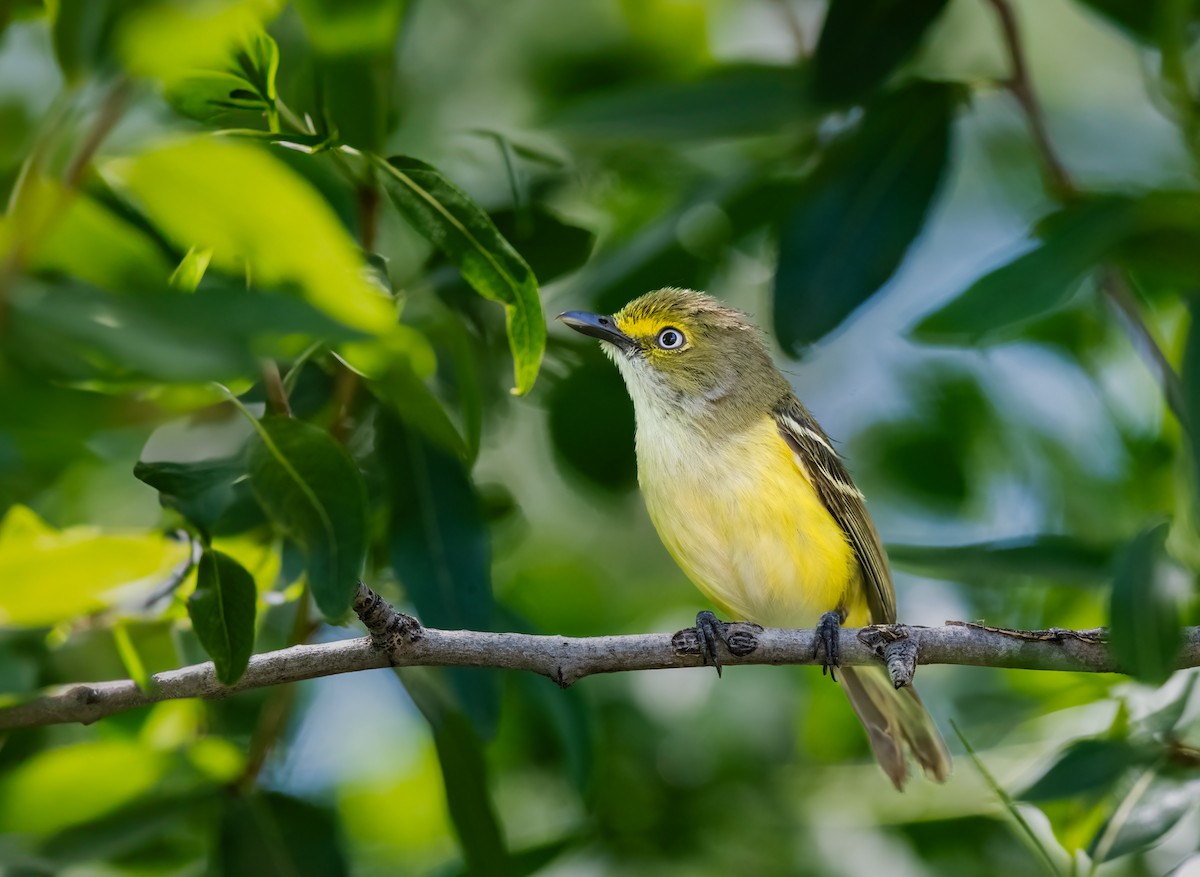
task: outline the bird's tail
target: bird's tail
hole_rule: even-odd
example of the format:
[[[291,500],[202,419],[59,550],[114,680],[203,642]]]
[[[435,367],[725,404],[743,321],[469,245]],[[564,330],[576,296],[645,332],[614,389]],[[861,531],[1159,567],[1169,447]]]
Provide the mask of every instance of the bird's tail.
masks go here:
[[[908,769],[905,749],[910,750],[928,778],[943,783],[951,772],[952,762],[944,740],[913,687],[894,688],[885,668],[872,666],[844,667],[838,668],[842,684],[854,709],[867,732],[871,746],[880,765],[898,790],[902,790],[908,775]]]

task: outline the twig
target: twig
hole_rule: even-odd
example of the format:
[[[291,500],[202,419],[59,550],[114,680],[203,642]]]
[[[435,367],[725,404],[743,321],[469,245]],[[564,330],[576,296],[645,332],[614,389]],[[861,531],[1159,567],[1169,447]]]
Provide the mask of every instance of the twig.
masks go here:
[[[373,636],[324,644],[298,646],[254,656],[241,680],[232,687],[217,682],[211,662],[156,674],[152,691],[143,693],[132,680],[68,685],[0,710],[0,730],[71,722],[90,723],[106,716],[169,699],[188,698],[220,699],[242,691],[361,670],[393,666],[462,666],[525,670],[544,675],[563,688],[592,674],[703,666],[694,631],[595,637],[572,637],[430,629],[393,609],[364,586],[355,607]],[[1054,671],[1119,672],[1102,639],[1103,631],[1016,631],[955,622],[939,628],[911,627],[904,629],[917,648],[920,664],[951,664]],[[723,665],[817,665],[822,659],[814,657],[814,630],[760,629],[750,624],[732,624],[730,629],[751,648],[722,656]],[[878,664],[875,651],[860,640],[860,630],[843,629],[840,634],[841,662],[848,665]],[[1186,629],[1177,667],[1200,666],[1200,626]]]
[[[1068,202],[1079,195],[1079,191],[1049,138],[1044,114],[1034,91],[1014,11],[1009,0],[988,0],[998,17],[1011,67],[1011,74],[1005,85],[1022,109],[1050,180],[1050,191],[1058,201]],[[1167,404],[1185,429],[1191,429],[1185,416],[1184,393],[1181,380],[1142,318],[1135,299],[1124,277],[1116,267],[1106,264],[1101,270],[1099,289],[1117,312],[1136,351],[1158,379]]]

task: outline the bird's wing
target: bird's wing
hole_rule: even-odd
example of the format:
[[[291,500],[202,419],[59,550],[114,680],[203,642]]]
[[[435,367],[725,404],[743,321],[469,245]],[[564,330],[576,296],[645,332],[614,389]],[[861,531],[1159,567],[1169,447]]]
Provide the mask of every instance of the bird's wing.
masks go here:
[[[862,494],[855,485],[829,439],[812,416],[796,398],[790,397],[777,406],[773,415],[781,435],[792,450],[825,505],[845,534],[859,561],[872,623],[890,623],[895,621],[896,613],[894,589],[886,556],[879,536],[866,508]]]

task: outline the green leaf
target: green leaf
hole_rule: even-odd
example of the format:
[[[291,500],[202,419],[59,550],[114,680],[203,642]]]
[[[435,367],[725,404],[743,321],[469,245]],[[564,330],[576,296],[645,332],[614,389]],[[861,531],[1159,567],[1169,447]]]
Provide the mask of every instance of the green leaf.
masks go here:
[[[169,283],[172,287],[185,292],[194,292],[199,285],[208,267],[212,254],[211,250],[193,247],[188,251],[170,276]]]
[[[556,456],[572,471],[603,490],[617,494],[636,486],[637,472],[634,438],[635,430],[633,407],[620,376],[604,358],[592,356],[584,359],[579,366],[554,384],[549,394],[547,423]]]
[[[25,226],[47,223],[45,234],[33,236],[34,245],[28,255],[29,266],[33,271],[63,273],[114,291],[145,291],[161,287],[171,268],[158,244],[143,231],[119,216],[101,202],[82,192],[67,192],[56,180],[33,178],[26,181],[22,190],[21,207],[26,213],[0,220],[0,251],[11,245],[10,240]],[[49,217],[57,204],[66,204],[65,208],[54,220]]]
[[[478,877],[511,877],[510,861],[499,822],[491,800],[487,764],[481,740],[464,713],[456,709],[429,674],[407,670],[400,673],[405,688],[430,725],[442,772],[448,808],[461,844],[467,872]]]
[[[0,627],[46,627],[116,605],[126,587],[143,586],[167,578],[187,556],[187,545],[154,532],[105,533],[94,527],[78,526],[56,531],[25,506],[12,505],[0,522]]]
[[[381,332],[394,322],[393,304],[367,281],[357,247],[325,201],[307,182],[255,145],[228,139],[193,138],[152,149],[130,159],[113,160],[104,167],[108,176],[138,201],[148,215],[182,249],[197,247],[212,249],[212,266],[232,276],[243,276],[248,267],[254,285],[296,287],[317,308],[349,327],[370,332]]]
[[[78,743],[45,750],[24,759],[0,778],[0,823],[8,833],[48,836],[77,825],[87,824],[153,793],[170,767],[169,754],[146,746],[133,740],[119,738]],[[82,776],[89,777],[88,782],[79,782]]]
[[[308,581],[317,604],[324,615],[333,621],[341,618],[349,608],[355,594],[367,548],[367,493],[361,474],[344,450],[328,434],[309,424],[281,416],[269,416],[256,423],[256,434],[249,443],[248,464],[253,491],[269,515],[301,545],[306,553]]]
[[[226,685],[233,685],[245,671],[253,650],[257,592],[253,577],[232,556],[207,548],[199,561],[196,588],[187,600],[187,610],[197,637],[215,665],[217,679]]]
[[[1111,650],[1121,668],[1139,680],[1151,684],[1160,684],[1173,672],[1182,639],[1182,622],[1180,606],[1183,572],[1167,557],[1165,545],[1170,525],[1164,522],[1143,531],[1127,547],[1119,560],[1111,596],[1110,615]]]
[[[1020,328],[1061,308],[1070,300],[1083,276],[1103,259],[1118,239],[1132,227],[1131,201],[1121,198],[1101,198],[1060,212],[1043,223],[1044,234],[1040,246],[979,279],[953,300],[923,319],[913,330],[914,338],[927,343],[954,344],[984,344],[1014,338]]]
[[[193,295],[165,293],[130,296],[111,295],[79,283],[64,286],[25,280],[12,291],[9,301],[9,324],[5,341],[7,355],[25,368],[67,381],[154,379],[164,381],[223,381],[258,373],[258,357],[296,352],[297,336],[350,339],[363,336],[319,312],[302,300],[289,296],[220,288],[206,289]]]
[[[512,244],[527,262],[542,285],[577,269],[587,262],[595,242],[595,234],[589,230],[568,224],[550,210],[539,204],[525,209],[513,208],[492,212],[490,216],[499,233]]]
[[[227,877],[261,877],[265,875],[286,875],[290,877],[344,877],[350,873],[335,812],[329,808],[279,793],[256,791],[246,795],[229,794],[224,800],[212,858],[212,872]]]
[[[501,235],[483,210],[461,190],[430,165],[408,157],[393,157],[386,160],[375,159],[384,174],[385,185],[395,205],[414,228],[438,247],[459,270],[466,281],[481,295],[505,306],[507,331],[513,356],[516,386],[514,392],[525,393],[533,386],[545,347],[546,329],[536,280],[530,267]]]
[[[1097,833],[1087,851],[1099,864],[1149,848],[1169,832],[1189,813],[1195,810],[1200,799],[1200,779],[1185,780],[1157,775],[1151,771],[1143,775],[1124,798],[1112,817]]]
[[[166,89],[166,98],[180,113],[210,124],[234,111],[243,110],[266,115],[276,129],[276,77],[279,61],[278,47],[272,37],[256,29],[243,37],[218,66],[212,69],[189,69],[169,79]]]
[[[977,280],[960,295],[922,320],[911,334],[922,342],[944,344],[986,344],[1013,339],[1030,323],[1062,308],[1070,301],[1084,275],[1107,261],[1153,275],[1192,278],[1200,267],[1195,253],[1200,252],[1200,234],[1194,218],[1200,214],[1200,196],[1186,192],[1153,192],[1135,199],[1124,195],[1092,195],[1046,217],[1038,225],[1039,246]]]
[[[493,609],[489,541],[476,491],[461,460],[430,444],[383,411],[376,423],[376,454],[387,476],[391,513],[388,530],[392,566],[423,623],[437,628],[487,630],[493,626]],[[456,668],[448,675],[464,709],[485,737],[493,733],[499,709],[499,679],[494,671]]]
[[[930,26],[946,6],[949,0],[831,0],[813,58],[813,93],[819,100],[831,102],[856,102],[867,98],[882,86],[900,64],[913,54]]]
[[[1190,320],[1180,374],[1184,400],[1185,433],[1184,440],[1190,453],[1193,505],[1200,510],[1200,299],[1191,296],[1187,301]]]
[[[1195,671],[1188,675],[1181,692],[1170,701],[1159,709],[1141,719],[1138,723],[1139,730],[1154,735],[1170,736],[1174,733],[1177,725],[1186,711],[1193,691],[1200,676]]]
[[[552,120],[552,125],[567,134],[592,141],[605,139],[618,141],[693,140],[779,133],[779,129],[813,123],[817,117],[808,99],[806,71],[792,66],[760,65],[739,65],[713,68],[694,80],[676,83],[646,85],[588,98],[569,107]]]
[[[380,53],[390,51],[397,37],[408,0],[296,0],[295,6],[318,53],[328,56]]]
[[[196,526],[206,530],[216,522],[234,500],[234,481],[246,474],[246,466],[243,456],[212,459],[189,462],[156,461],[150,463],[139,461],[133,469],[134,476],[159,491],[161,505],[176,510]]]
[[[1080,541],[1072,537],[1052,534],[1042,534],[1028,537],[952,546],[892,545],[887,546],[888,557],[894,565],[925,575],[965,580],[980,576],[1008,575],[1037,576],[1058,582],[1069,581],[1087,584],[1106,581],[1111,573],[1112,550]]]
[[[51,30],[55,54],[66,79],[76,82],[90,71],[110,71],[115,64],[113,53],[117,24],[123,15],[143,4],[141,0],[58,0],[49,6],[51,14]]]
[[[1098,795],[1107,791],[1131,768],[1137,765],[1150,763],[1157,755],[1153,752],[1120,739],[1089,738],[1075,741],[1067,747],[1046,772],[1019,796],[1023,800],[1037,802],[1066,798],[1084,794]]]
[[[417,430],[427,439],[461,459],[468,458],[468,450],[458,429],[450,419],[442,403],[407,363],[397,362],[380,378],[369,382],[368,386],[373,395],[409,426]]]
[[[792,353],[828,334],[890,279],[923,224],[946,167],[954,111],[960,92],[956,86],[919,83],[883,97],[866,108],[858,127],[828,146],[822,160],[804,184],[795,209],[783,228],[774,287],[774,327],[781,344]]]

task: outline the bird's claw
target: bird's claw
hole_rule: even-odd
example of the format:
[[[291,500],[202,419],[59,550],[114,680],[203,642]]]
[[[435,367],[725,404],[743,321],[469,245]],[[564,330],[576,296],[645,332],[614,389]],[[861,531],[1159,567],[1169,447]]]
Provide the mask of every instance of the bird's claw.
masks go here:
[[[703,661],[706,665],[712,663],[720,677],[722,673],[722,666],[719,646],[723,644],[729,649],[728,634],[729,624],[718,619],[713,612],[707,610],[697,613],[695,628],[696,636]]]
[[[823,676],[827,671],[832,680],[836,681],[836,669],[840,664],[840,627],[842,619],[840,611],[828,611],[823,614],[819,620],[816,629],[817,638],[814,646],[813,655],[815,659],[823,650],[824,658],[822,669]]]

